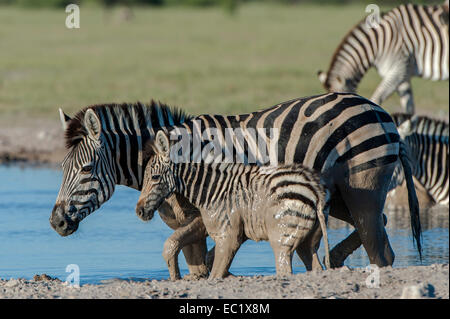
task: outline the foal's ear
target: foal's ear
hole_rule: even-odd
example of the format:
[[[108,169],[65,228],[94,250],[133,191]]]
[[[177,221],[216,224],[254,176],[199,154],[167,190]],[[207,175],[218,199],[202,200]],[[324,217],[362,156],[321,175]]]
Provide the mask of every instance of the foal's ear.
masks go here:
[[[166,133],[161,130],[159,131],[158,131],[155,137],[155,146],[158,153],[165,156],[169,156],[170,152],[170,146],[169,139]]]
[[[89,136],[95,139],[99,139],[101,131],[101,124],[100,120],[97,115],[92,109],[88,109],[85,114],[84,117],[84,123],[85,127],[88,132]]]

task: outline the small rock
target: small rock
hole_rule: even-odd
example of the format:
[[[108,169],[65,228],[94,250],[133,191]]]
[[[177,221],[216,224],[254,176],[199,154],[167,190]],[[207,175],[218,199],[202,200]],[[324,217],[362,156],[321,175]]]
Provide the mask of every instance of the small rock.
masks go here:
[[[53,278],[46,274],[42,274],[40,275],[36,274],[33,278],[34,281],[52,281],[57,279],[55,278]]]
[[[423,283],[424,284],[408,286],[404,288],[402,294],[401,299],[416,299],[431,298],[435,297],[434,290],[435,292],[434,286],[431,286],[433,285],[426,283],[427,284]]]
[[[19,281],[15,279],[12,279],[5,283],[4,286],[5,287],[6,287],[10,288],[15,287],[19,285]]]
[[[360,287],[356,282],[351,289],[353,292],[358,292],[360,289]]]

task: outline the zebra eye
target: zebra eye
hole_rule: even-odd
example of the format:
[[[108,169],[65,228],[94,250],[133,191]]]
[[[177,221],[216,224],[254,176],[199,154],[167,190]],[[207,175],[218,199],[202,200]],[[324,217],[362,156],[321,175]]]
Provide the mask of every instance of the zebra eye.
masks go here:
[[[160,175],[152,175],[152,180],[156,180],[155,181],[160,179]]]
[[[83,167],[82,166],[81,173],[90,173],[92,171],[93,167],[92,165],[88,165]]]

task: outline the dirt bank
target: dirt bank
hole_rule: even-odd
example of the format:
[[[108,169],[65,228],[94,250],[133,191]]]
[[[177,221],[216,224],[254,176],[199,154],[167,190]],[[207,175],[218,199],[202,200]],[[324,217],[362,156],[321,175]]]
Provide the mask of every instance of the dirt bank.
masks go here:
[[[220,280],[209,281],[204,279],[197,281],[190,281],[180,280],[175,282],[164,280],[148,280],[144,281],[110,280],[98,285],[91,285],[87,284],[77,288],[68,286],[58,280],[50,280],[44,276],[31,280],[20,279],[0,280],[0,299],[5,298],[148,298],[152,299],[185,298],[215,299],[220,298],[243,299],[253,298],[261,299],[280,299],[352,298],[386,299],[397,298],[449,298],[449,265],[434,264],[430,266],[413,266],[406,268],[394,268],[390,267],[379,269],[379,287],[368,287],[366,281],[369,276],[374,277],[375,272],[369,272],[364,269],[349,269],[345,267],[333,270],[300,274],[279,278],[275,276],[233,277]]]
[[[32,122],[29,120],[22,121],[21,123],[14,123],[14,121],[8,121],[2,120],[0,127],[0,164],[42,164],[56,166],[60,164],[66,152],[64,145],[64,133],[58,122],[47,120],[37,120]]]

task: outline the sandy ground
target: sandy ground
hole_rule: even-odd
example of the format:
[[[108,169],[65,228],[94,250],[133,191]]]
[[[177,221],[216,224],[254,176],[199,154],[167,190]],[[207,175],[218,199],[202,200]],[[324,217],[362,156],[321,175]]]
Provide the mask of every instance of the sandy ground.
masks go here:
[[[369,285],[375,285],[376,281],[369,281],[376,276],[376,271],[368,271],[364,269],[350,269],[346,267],[332,270],[299,274],[283,277],[270,276],[238,277],[231,277],[219,280],[209,280],[203,279],[196,281],[179,280],[174,282],[166,280],[131,281],[115,279],[96,285],[85,284],[80,287],[70,287],[56,279],[34,277],[37,280],[13,279],[0,281],[0,299],[7,298],[61,298],[65,299],[92,298],[110,299],[123,298],[170,299],[174,298],[207,299],[314,299],[318,298],[333,299],[369,299],[428,298],[449,299],[449,265],[434,264],[430,266],[416,266],[405,268],[394,268],[388,267],[379,269],[379,288]]]

